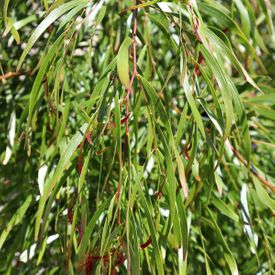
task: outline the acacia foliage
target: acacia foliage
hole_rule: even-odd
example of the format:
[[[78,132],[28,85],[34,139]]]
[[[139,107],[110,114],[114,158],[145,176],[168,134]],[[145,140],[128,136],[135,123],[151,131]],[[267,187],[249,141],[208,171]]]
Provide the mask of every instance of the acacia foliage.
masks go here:
[[[272,273],[274,264],[274,174],[275,100],[274,75],[275,37],[272,13],[275,7],[270,1],[256,0],[212,1],[117,1],[113,0],[33,1],[4,1],[1,6],[0,85],[1,122],[0,211],[0,271],[9,274],[63,274],[66,270],[71,273],[119,274],[238,274]]]

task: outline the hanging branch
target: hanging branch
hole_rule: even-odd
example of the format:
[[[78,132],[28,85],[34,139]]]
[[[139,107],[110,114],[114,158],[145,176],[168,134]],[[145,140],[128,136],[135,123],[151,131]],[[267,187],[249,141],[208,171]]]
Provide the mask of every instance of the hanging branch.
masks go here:
[[[137,22],[137,16],[138,10],[136,9],[134,10],[133,11],[133,26],[132,37],[133,57],[133,71],[131,79],[131,87],[137,74],[137,63],[136,46],[136,42]],[[126,154],[126,150],[128,141],[129,131],[129,115],[130,117],[129,108],[129,100],[130,94],[134,92],[134,90],[127,89],[126,100],[126,111],[125,120],[126,134],[125,139],[124,148],[123,165],[124,163]],[[138,4],[139,1],[137,0],[136,3]]]

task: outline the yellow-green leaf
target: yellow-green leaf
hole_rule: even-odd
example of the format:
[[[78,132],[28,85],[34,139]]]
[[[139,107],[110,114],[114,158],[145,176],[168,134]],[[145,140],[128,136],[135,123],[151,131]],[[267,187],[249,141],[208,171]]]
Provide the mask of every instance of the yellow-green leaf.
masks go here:
[[[121,82],[128,90],[132,90],[129,74],[129,62],[128,49],[132,42],[132,40],[128,37],[126,37],[124,41],[121,45],[118,53],[117,64],[117,69],[119,78]]]

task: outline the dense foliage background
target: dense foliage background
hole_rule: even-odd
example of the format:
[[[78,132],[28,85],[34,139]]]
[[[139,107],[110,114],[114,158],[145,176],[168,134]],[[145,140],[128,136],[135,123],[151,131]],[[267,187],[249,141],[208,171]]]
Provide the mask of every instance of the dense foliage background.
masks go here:
[[[0,274],[64,274],[66,270],[71,274],[82,272],[88,274],[234,274],[270,274],[274,272],[275,150],[275,39],[274,22],[275,3],[269,0],[199,1],[163,1],[75,0],[13,1],[1,0],[0,89],[0,161]]]

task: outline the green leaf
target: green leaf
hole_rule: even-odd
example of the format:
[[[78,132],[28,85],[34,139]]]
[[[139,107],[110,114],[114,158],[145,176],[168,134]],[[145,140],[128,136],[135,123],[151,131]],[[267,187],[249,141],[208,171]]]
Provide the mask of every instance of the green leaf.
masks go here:
[[[218,225],[211,211],[208,208],[206,209],[211,218],[212,223],[217,234],[217,236],[220,240],[223,246],[224,250],[224,256],[230,269],[232,275],[236,275],[238,274],[238,270],[237,265],[232,253],[227,244],[226,241],[223,236],[219,226]]]
[[[253,178],[254,184],[256,191],[258,197],[263,204],[269,208],[270,208],[271,211],[275,211],[275,200],[272,198],[270,196],[267,191],[263,188],[262,184],[257,178]]]
[[[88,167],[90,159],[91,153],[91,149],[88,153],[87,158],[86,156],[85,161],[83,167],[81,171],[80,177],[78,183],[78,194],[80,194],[82,190],[83,184],[85,180],[85,177],[88,171]]]
[[[145,197],[143,192],[143,188],[139,179],[137,183],[140,187],[139,192],[142,205],[144,209],[146,218],[148,223],[150,234],[150,236],[152,240],[153,247],[157,270],[158,270],[158,274],[162,275],[164,274],[163,263],[160,251],[158,244],[157,237],[157,233],[155,229],[154,223]]]
[[[275,96],[272,94],[266,94],[264,95],[258,95],[254,97],[252,97],[245,99],[246,102],[250,102],[260,104],[275,104]]]
[[[19,71],[24,60],[27,55],[35,43],[48,27],[53,23],[61,16],[70,10],[74,8],[79,5],[83,5],[88,3],[88,1],[86,0],[74,0],[60,6],[51,12],[39,25],[32,34],[28,41],[28,42],[19,60],[16,71]]]
[[[239,220],[239,216],[225,203],[215,195],[212,195],[211,200],[214,206],[223,214],[227,216],[236,222],[240,221]]]
[[[254,110],[262,116],[267,118],[271,120],[275,120],[275,110],[267,108],[263,105],[256,105],[258,106],[254,106]]]
[[[188,77],[186,74],[183,84],[183,88],[189,105],[191,109],[191,111],[197,124],[200,131],[204,139],[206,139],[206,136],[202,120],[201,116],[197,108],[195,100],[192,94],[192,91],[190,86],[189,84]]]
[[[128,49],[131,44],[132,44],[132,40],[128,37],[126,37],[119,49],[119,51],[117,57],[117,70],[119,78],[121,82],[125,87],[127,89],[131,92],[132,88],[130,81],[129,72],[129,62]]]
[[[20,207],[14,214],[3,230],[0,237],[0,251],[8,236],[10,232],[15,226],[21,222],[32,201],[32,195],[29,195],[26,199],[25,201]]]
[[[29,108],[28,116],[27,129],[28,130],[31,124],[32,117],[36,104],[39,100],[38,95],[41,85],[48,67],[50,63],[59,49],[61,41],[62,41],[63,37],[63,35],[61,35],[54,43],[49,50],[42,60],[42,63],[40,68],[37,74],[30,93]]]
[[[8,12],[8,8],[10,0],[4,0],[3,11],[3,17],[5,25],[7,26],[8,22],[8,14],[7,16]]]
[[[237,7],[241,17],[242,28],[247,37],[249,37],[251,27],[250,18],[247,9],[244,5],[242,1],[238,0],[234,0],[235,3]]]
[[[233,116],[232,96],[230,93],[226,80],[225,74],[218,63],[217,62],[210,54],[205,47],[201,46],[199,48],[203,55],[213,74],[217,80],[220,87],[224,103],[224,111],[226,115],[226,119],[224,137],[224,141],[229,135],[230,131],[233,120],[234,114]]]
[[[54,173],[49,181],[45,187],[43,194],[39,201],[39,204],[36,216],[35,227],[35,240],[37,240],[39,232],[41,219],[43,214],[44,208],[47,200],[52,190],[58,182],[62,176],[63,173],[78,145],[79,145],[83,138],[83,134],[86,130],[88,125],[84,124],[78,132],[71,139],[66,147],[65,152],[61,157],[55,170]]]

